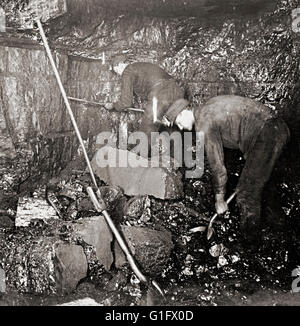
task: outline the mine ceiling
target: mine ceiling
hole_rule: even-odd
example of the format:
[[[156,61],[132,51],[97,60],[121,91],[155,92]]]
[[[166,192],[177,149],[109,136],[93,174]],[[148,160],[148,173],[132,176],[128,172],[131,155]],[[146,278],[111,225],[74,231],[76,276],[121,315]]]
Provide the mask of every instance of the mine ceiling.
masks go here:
[[[202,17],[207,15],[235,13],[241,15],[246,14],[255,14],[259,12],[268,11],[274,9],[276,5],[276,1],[272,0],[120,0],[89,0],[85,1],[79,0],[67,0],[68,4],[69,12],[76,15],[84,8],[88,11],[109,10],[122,14],[131,14],[146,15],[156,17],[172,17],[187,16]]]

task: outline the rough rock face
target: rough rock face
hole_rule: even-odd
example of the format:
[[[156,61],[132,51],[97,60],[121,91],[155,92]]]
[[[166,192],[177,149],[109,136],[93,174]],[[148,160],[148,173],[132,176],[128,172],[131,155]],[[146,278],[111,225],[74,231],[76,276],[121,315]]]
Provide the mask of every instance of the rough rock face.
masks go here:
[[[60,131],[63,127],[63,112],[61,109],[61,99],[54,75],[48,62],[46,54],[43,50],[36,50],[7,47],[0,46],[1,86],[0,107],[5,119],[5,128],[7,128],[14,144],[17,144],[25,140],[30,136],[34,136],[40,133],[45,133],[51,131]],[[64,84],[67,76],[67,56],[59,54],[55,54],[55,59]],[[45,90],[52,90],[51,92]]]
[[[151,215],[151,201],[149,197],[147,196],[138,196],[132,198],[127,202],[125,207],[124,208],[124,216],[126,216],[130,218],[134,218],[136,220],[140,219],[143,221],[147,221],[150,219]]]
[[[15,40],[7,46],[0,45],[0,158],[14,159],[28,169],[24,179],[30,178],[23,188],[38,181],[57,175],[72,158],[77,154],[78,142],[62,99],[54,76],[43,48],[33,42],[24,45],[21,40]],[[69,96],[105,103],[116,102],[120,88],[119,82],[111,73],[107,64],[103,65],[101,60],[90,60],[66,55],[54,50],[55,59],[64,85]],[[109,111],[100,106],[86,105],[71,101],[71,106],[82,136],[90,150],[93,144],[96,135],[102,131],[111,132],[117,132],[121,117],[127,124],[129,130],[138,129],[140,114],[121,114]]]
[[[114,260],[111,248],[113,236],[102,216],[94,216],[81,219],[76,221],[48,220],[46,225],[42,220],[32,220],[28,227],[18,228],[14,234],[10,234],[8,230],[3,230],[0,234],[0,265],[6,273],[7,277],[7,287],[10,289],[16,289],[20,292],[27,292],[40,294],[59,293],[65,293],[74,290],[81,279],[88,276],[88,267],[92,269],[95,264],[99,267],[99,274],[104,266],[108,272]]]
[[[211,97],[222,94],[236,94],[248,96],[259,100],[282,113],[287,108],[291,98],[295,92],[295,87],[299,74],[298,66],[299,60],[297,45],[298,33],[292,32],[292,10],[299,7],[299,0],[279,0],[271,11],[254,15],[248,14],[224,15],[218,18],[213,15],[207,15],[203,20],[196,17],[160,18],[139,15],[129,16],[98,15],[92,23],[96,28],[91,32],[92,26],[80,25],[73,31],[69,29],[69,33],[59,40],[78,46],[74,53],[80,53],[88,57],[99,58],[105,53],[108,61],[118,52],[125,53],[129,61],[148,61],[158,63],[189,88],[189,92],[192,98],[192,103],[196,105]],[[78,40],[75,33],[80,36]]]
[[[33,239],[24,239],[24,242],[18,246],[13,251],[1,252],[1,261],[7,277],[7,286],[16,288],[19,292],[42,293],[64,293],[74,290],[79,281],[87,275],[87,261],[83,251],[82,247],[72,244],[65,243],[55,237],[41,237]],[[6,244],[9,246],[13,244]]]
[[[33,219],[41,219],[45,221],[49,219],[57,219],[58,217],[56,212],[53,207],[50,206],[45,200],[37,198],[25,197],[21,197],[23,198],[19,198],[17,214],[15,221],[15,226],[19,227],[23,227],[28,226]]]
[[[15,158],[16,154],[15,148],[6,125],[5,119],[2,108],[0,108],[0,157],[7,157],[12,159]]]
[[[0,293],[5,293],[6,291],[6,275],[4,270],[0,268]]]
[[[152,275],[161,275],[162,271],[166,267],[167,261],[174,246],[172,242],[172,237],[170,231],[159,231],[144,227],[125,226],[121,226],[121,230],[132,254],[145,273]],[[124,254],[121,255],[121,251],[117,243],[115,252],[117,265],[119,268],[124,262],[125,264]]]
[[[112,156],[120,157],[125,155],[128,159],[129,165],[126,167],[119,166],[115,167],[112,165],[104,167],[102,159],[103,155],[103,151],[98,151],[91,162],[94,172],[101,180],[110,185],[121,187],[126,195],[132,196],[149,195],[162,199],[175,199],[180,198],[183,194],[183,186],[181,180],[181,176],[180,172],[170,171],[169,169],[161,167],[151,167],[150,161],[138,156],[132,152],[127,151],[114,148],[108,146],[106,149]],[[134,167],[133,161],[143,161],[145,164]]]
[[[61,25],[69,32],[56,30],[54,26],[49,36],[59,37],[59,43],[70,44],[70,52],[100,60],[88,60],[57,54],[57,62],[69,95],[101,102],[110,102],[116,99],[120,90],[119,80],[109,70],[109,63],[116,52],[124,52],[130,61],[150,61],[159,63],[170,73],[190,87],[194,103],[202,103],[206,98],[221,94],[242,94],[257,98],[275,107],[281,107],[294,91],[293,86],[298,74],[296,40],[298,35],[292,31],[291,10],[299,5],[297,0],[279,0],[274,10],[254,16],[229,16],[225,15],[216,21],[213,17],[204,19],[190,18],[153,18],[145,16],[117,16],[100,14],[104,11],[99,8],[99,13],[91,23],[96,26],[83,24],[72,30],[72,26]],[[25,112],[16,113],[22,120],[43,132],[45,121],[48,129],[47,112],[58,113],[49,117],[53,131],[62,126],[60,114],[65,118],[65,110],[61,107],[60,95],[56,86],[54,77],[43,50],[16,49],[3,47],[1,51],[0,69],[5,73],[3,89],[3,97],[7,97],[16,86],[19,94],[26,95],[26,100],[21,99],[16,100],[10,99],[10,103],[4,98],[3,103],[15,106],[15,111],[23,104]],[[86,107],[73,103],[76,115],[83,123],[95,125],[91,118],[85,119],[86,114],[95,116],[97,110],[92,107]],[[53,96],[49,98],[43,90],[51,87]],[[30,117],[29,107],[36,107],[35,117]],[[29,82],[22,84],[25,75]],[[29,66],[36,67],[31,73]],[[44,78],[38,73],[45,71]],[[106,119],[102,119],[102,123],[107,124]],[[33,85],[40,85],[37,90]],[[12,127],[17,123],[12,120]],[[7,85],[11,87],[10,93]]]
[[[106,205],[107,211],[111,214],[117,218],[122,219],[123,215],[124,206],[125,206],[127,200],[121,188],[117,187],[105,186],[99,188],[103,199]]]
[[[77,245],[63,244],[59,244],[55,249],[55,265],[56,285],[59,292],[64,293],[69,292],[75,289],[79,281],[87,275],[87,263],[83,248]]]
[[[107,271],[112,264],[113,260],[113,256],[111,250],[111,242],[113,241],[113,237],[111,232],[103,216],[93,216],[95,217],[86,218],[76,223],[73,233],[74,237],[79,237],[88,244],[94,246],[96,250],[96,255],[100,263],[103,264]]]
[[[72,149],[76,143],[70,144],[68,137],[73,136],[67,133],[72,131],[70,120],[66,113],[57,83],[45,52],[41,47],[32,44],[28,46],[16,41],[16,47],[8,46],[0,46],[0,134],[0,156],[11,158],[16,156],[15,147],[22,146],[31,151],[33,156],[42,154],[47,144],[43,143],[40,149],[35,143],[52,140],[54,147],[48,154],[53,156],[53,161],[72,157]],[[86,76],[76,71],[87,72],[92,67],[90,61],[87,65],[83,63],[76,65],[76,59],[70,59],[67,55],[56,52],[54,56],[62,81],[70,96],[83,96],[92,99],[85,92],[87,88],[95,97],[102,90],[103,78],[98,79],[95,75],[104,68],[99,66],[99,61],[94,63],[95,74],[90,76],[91,82],[89,83],[85,80]],[[88,134],[88,130],[100,129],[98,124],[91,125],[87,123],[95,111],[91,111],[88,118],[84,113],[87,109],[72,103],[75,117],[79,119],[79,125],[84,137]],[[62,151],[59,144],[59,138],[65,138],[65,147]],[[61,157],[57,155],[55,149],[65,153]],[[74,75],[79,78],[75,82],[73,78],[67,78]],[[99,121],[99,117],[91,120],[92,121]],[[109,69],[103,69],[106,75]],[[94,88],[88,89],[93,84]]]

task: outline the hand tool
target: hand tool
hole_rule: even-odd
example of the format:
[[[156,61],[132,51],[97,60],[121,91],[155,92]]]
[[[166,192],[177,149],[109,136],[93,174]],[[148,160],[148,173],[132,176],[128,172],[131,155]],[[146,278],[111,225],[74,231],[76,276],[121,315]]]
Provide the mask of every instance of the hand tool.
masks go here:
[[[212,237],[213,233],[213,230],[212,225],[217,217],[218,215],[216,212],[213,217],[211,219],[208,226],[207,231],[207,240],[208,240]],[[235,192],[227,199],[226,203],[228,204],[232,201],[236,194],[236,192]]]

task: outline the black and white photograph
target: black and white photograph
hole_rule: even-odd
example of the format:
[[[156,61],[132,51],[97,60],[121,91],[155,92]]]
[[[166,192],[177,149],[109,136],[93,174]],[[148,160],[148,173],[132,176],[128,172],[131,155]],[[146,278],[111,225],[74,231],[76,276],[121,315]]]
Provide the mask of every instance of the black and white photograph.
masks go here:
[[[101,321],[122,321],[133,324],[145,321],[199,321],[202,308],[214,313],[214,307],[300,306],[300,0],[0,0],[0,307],[92,307]]]

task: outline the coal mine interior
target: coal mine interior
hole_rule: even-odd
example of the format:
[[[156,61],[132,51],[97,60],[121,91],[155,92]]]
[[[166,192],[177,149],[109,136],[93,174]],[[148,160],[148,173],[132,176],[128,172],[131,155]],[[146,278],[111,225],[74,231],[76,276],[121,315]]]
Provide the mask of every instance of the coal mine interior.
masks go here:
[[[2,0],[0,4],[0,305],[59,305],[69,303],[109,306],[136,305],[200,306],[223,305],[300,305],[300,300],[292,283],[300,271],[300,159],[300,83],[299,76],[300,26],[300,0],[294,0],[52,0]],[[107,109],[119,100],[123,85],[121,78],[111,70],[111,64],[122,54],[128,64],[151,62],[167,72],[185,92],[189,107],[196,111],[212,98],[221,95],[245,97],[263,104],[275,117],[284,121],[290,130],[289,141],[284,147],[261,194],[261,223],[258,233],[262,243],[255,250],[244,244],[244,236],[241,230],[241,213],[236,198],[228,205],[229,209],[214,222],[212,238],[207,239],[208,224],[215,212],[214,175],[205,153],[201,176],[194,178],[185,177],[192,167],[183,164],[178,168],[136,168],[100,167],[100,152],[104,145],[99,138],[104,133],[111,133],[119,146],[124,136],[139,131],[144,120],[142,112]],[[148,278],[155,279],[165,294],[164,300],[158,295],[148,298],[148,285],[139,280],[102,214],[95,207],[86,189],[97,189],[88,169],[85,155],[69,112],[31,7],[32,3],[38,6],[42,24],[62,84],[65,91],[100,192],[110,217],[121,234],[140,271]],[[224,154],[227,173],[226,199],[235,191],[247,160],[241,151],[225,147]],[[133,107],[146,110],[147,99],[137,96]],[[183,148],[182,156],[196,148],[195,133],[190,149]],[[253,159],[258,167],[266,155],[257,156]],[[183,137],[185,133],[174,126],[175,131]],[[261,184],[258,176],[254,183]]]

